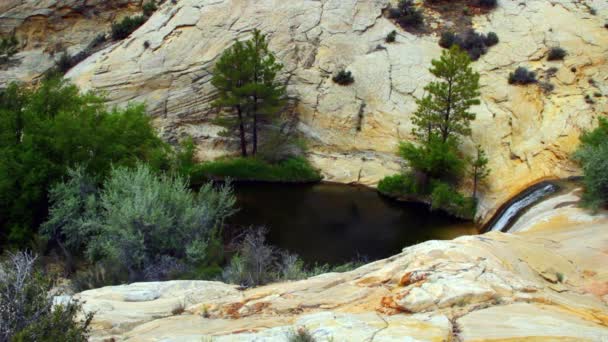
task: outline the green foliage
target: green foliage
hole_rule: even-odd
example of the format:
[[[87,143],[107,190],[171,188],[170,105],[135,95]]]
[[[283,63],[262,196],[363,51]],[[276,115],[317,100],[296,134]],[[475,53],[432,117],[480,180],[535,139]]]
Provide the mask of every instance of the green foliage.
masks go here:
[[[386,36],[385,40],[387,43],[391,43],[395,42],[397,33],[394,29],[393,31],[392,31]]]
[[[314,169],[306,159],[302,157],[292,157],[280,162],[276,164],[271,164],[257,158],[244,158],[239,158],[223,159],[199,164],[195,166],[190,176],[193,184],[197,184],[204,180],[213,179],[224,179],[228,178],[243,181],[289,182],[315,182],[321,180],[321,176],[318,171]]]
[[[475,158],[471,162],[471,171],[473,178],[473,190],[472,197],[476,199],[478,184],[484,181],[490,174],[490,170],[487,165],[489,161],[485,152],[479,144],[476,148],[476,154]]]
[[[464,172],[467,161],[458,150],[460,138],[471,134],[470,123],[476,116],[468,110],[473,106],[479,104],[479,74],[472,70],[470,57],[455,44],[450,49],[443,52],[440,59],[432,61],[431,73],[439,79],[428,84],[425,88],[427,95],[417,100],[418,107],[412,118],[414,126],[413,133],[418,141],[417,145],[410,142],[402,142],[399,146],[399,155],[406,160],[414,171],[411,175],[399,175],[383,178],[378,187],[380,192],[396,197],[416,195],[422,199],[430,200],[433,209],[441,209],[457,217],[472,218],[475,212],[475,201],[458,193],[451,184],[459,181]],[[486,175],[483,168],[488,160],[478,157],[479,169],[478,176]]]
[[[417,100],[418,109],[414,114],[412,121],[415,126],[413,133],[420,142],[430,141],[432,136],[438,135],[444,143],[451,138],[470,135],[470,122],[475,119],[475,114],[468,110],[473,106],[479,104],[479,74],[471,69],[471,61],[468,55],[456,46],[452,46],[449,50],[443,50],[440,60],[433,60],[430,72],[440,80],[431,82],[424,88],[427,95]]]
[[[466,219],[473,219],[475,211],[476,204],[474,199],[465,197],[450,185],[446,183],[438,181],[436,181],[431,184],[432,189],[430,197],[431,207],[433,210],[440,209],[454,216]]]
[[[354,83],[354,77],[353,77],[351,72],[349,71],[344,70],[340,70],[337,74],[332,77],[332,81],[337,84],[345,86]]]
[[[448,49],[455,45],[468,53],[471,60],[476,61],[483,55],[487,53],[488,48],[495,45],[499,42],[498,36],[494,32],[490,32],[487,36],[471,29],[461,34],[456,34],[450,31],[443,32],[439,41],[439,45],[444,48]]]
[[[509,74],[508,82],[509,84],[524,85],[532,84],[537,82],[536,73],[531,71],[524,67],[518,67],[515,71]]]
[[[0,340],[17,342],[40,341],[44,342],[65,341],[86,342],[89,334],[89,326],[93,316],[91,313],[84,314],[84,319],[78,320],[82,307],[76,299],[60,305],[53,305],[53,297],[48,295],[54,284],[53,279],[36,269],[35,265],[36,257],[24,252],[14,254],[9,254],[8,258],[0,262]]]
[[[129,278],[128,271],[120,264],[102,262],[98,262],[78,271],[70,277],[71,283],[71,288],[76,292],[81,292],[86,290],[121,284],[128,282]]]
[[[150,17],[157,9],[157,7],[154,0],[153,0],[144,4],[142,8],[144,16],[146,17]]]
[[[598,127],[591,131],[587,132],[581,136],[581,144],[573,156],[581,165],[584,174],[583,181],[585,188],[585,192],[583,196],[583,204],[587,207],[597,210],[608,205],[608,120],[604,118],[600,118]]]
[[[111,36],[113,40],[121,40],[127,38],[130,34],[136,30],[147,21],[146,17],[142,15],[139,16],[129,17],[128,16],[124,18],[123,17],[122,21],[112,24],[111,29]]]
[[[389,8],[389,17],[395,20],[401,27],[406,28],[420,28],[424,23],[424,17],[422,11],[416,7],[413,0],[400,0],[396,8]]]
[[[131,105],[124,109],[107,110],[103,104],[103,99],[90,93],[80,94],[77,88],[59,79],[45,80],[35,91],[13,84],[0,93],[0,225],[2,234],[0,240],[7,239],[16,244],[24,244],[31,240],[38,225],[45,219],[47,210],[47,191],[50,185],[60,180],[71,166],[82,164],[90,174],[100,179],[108,173],[111,165],[120,166],[134,166],[138,160],[147,161],[157,169],[166,167],[169,148],[157,137],[143,106]]]
[[[42,230],[48,237],[54,237],[75,253],[84,248],[86,258],[92,262],[101,261],[121,266],[128,270],[131,279],[156,278],[155,273],[161,274],[160,278],[183,269],[182,260],[192,264],[200,263],[206,256],[207,244],[213,229],[222,226],[224,220],[234,212],[235,198],[229,184],[215,190],[210,183],[201,187],[197,194],[191,191],[187,182],[181,176],[157,175],[148,167],[141,164],[132,169],[122,167],[112,169],[101,190],[83,196],[82,188],[87,179],[76,171],[72,172],[68,181],[55,185],[51,193],[50,219],[43,226]],[[89,190],[90,184],[83,187]]]
[[[0,37],[0,65],[8,62],[12,56],[16,54],[18,50],[19,43],[15,35],[12,35],[7,37]]]
[[[251,154],[256,155],[258,148],[258,135],[262,125],[273,121],[284,104],[285,100],[285,86],[276,80],[278,74],[282,69],[282,64],[278,62],[275,55],[269,50],[265,35],[255,29],[251,40],[244,42],[237,41],[227,50],[220,57],[215,66],[211,82],[218,92],[218,97],[213,106],[229,110],[215,122],[225,128],[224,135],[229,136],[237,134],[240,143],[242,157],[248,156],[248,131],[251,131]]]
[[[478,0],[477,3],[477,5],[484,8],[491,9],[495,8],[497,5],[497,0]]]
[[[567,54],[566,50],[560,47],[552,47],[549,51],[547,58],[548,61],[563,60]]]
[[[315,342],[316,340],[313,336],[307,329],[303,327],[299,327],[288,334],[288,342]]]
[[[191,137],[187,137],[187,138],[181,141],[178,148],[176,150],[172,159],[172,163],[171,168],[180,175],[185,177],[190,175],[194,169],[196,164],[194,157],[196,151],[196,147],[194,141]]]
[[[410,166],[416,170],[423,172],[428,177],[447,180],[459,178],[463,173],[465,166],[465,160],[461,157],[455,140],[451,139],[445,142],[436,137],[432,137],[429,143],[417,146],[409,142],[402,142],[399,147],[399,155],[409,162]]]

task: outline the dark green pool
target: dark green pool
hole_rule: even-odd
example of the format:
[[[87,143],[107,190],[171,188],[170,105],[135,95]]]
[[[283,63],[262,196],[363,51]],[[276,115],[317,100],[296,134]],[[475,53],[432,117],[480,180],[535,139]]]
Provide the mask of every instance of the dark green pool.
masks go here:
[[[401,251],[404,247],[432,239],[450,239],[461,235],[476,234],[477,230],[472,223],[460,221],[437,212],[430,212],[426,205],[411,203],[401,203],[384,198],[375,191],[364,187],[324,183],[310,185],[256,184],[237,184],[236,189],[240,211],[230,220],[232,224],[247,226],[266,226],[269,230],[269,241],[279,247],[297,253],[307,262],[331,263],[336,264],[352,260],[358,257],[366,257],[372,260],[391,256]]]

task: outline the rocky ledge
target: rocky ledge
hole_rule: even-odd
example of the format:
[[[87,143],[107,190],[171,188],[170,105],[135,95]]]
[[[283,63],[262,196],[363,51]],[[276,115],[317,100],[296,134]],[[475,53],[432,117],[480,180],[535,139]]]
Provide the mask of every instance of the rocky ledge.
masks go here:
[[[85,308],[95,312],[93,340],[136,341],[287,341],[290,333],[304,327],[319,341],[517,341],[521,340],[548,341],[604,341],[608,339],[608,235],[608,213],[592,215],[576,207],[579,189],[538,204],[516,223],[517,234],[491,232],[483,235],[463,237],[450,241],[430,241],[404,249],[401,254],[366,265],[348,273],[331,273],[296,282],[279,283],[246,290],[219,282],[197,281],[172,281],[108,287],[83,292],[75,296],[86,301]],[[173,309],[184,306],[185,311],[179,314]]]

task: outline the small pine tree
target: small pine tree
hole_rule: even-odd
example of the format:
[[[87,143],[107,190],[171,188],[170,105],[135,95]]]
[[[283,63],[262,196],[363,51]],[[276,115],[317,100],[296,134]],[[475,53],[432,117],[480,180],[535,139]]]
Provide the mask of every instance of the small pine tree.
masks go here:
[[[256,155],[257,151],[260,122],[266,120],[271,120],[284,103],[285,87],[277,82],[276,78],[282,67],[274,55],[268,48],[266,37],[255,29],[252,39],[244,43],[238,41],[221,56],[215,67],[212,83],[218,91],[218,98],[214,103],[216,107],[229,109],[233,112],[220,117],[216,122],[226,128],[224,134],[229,135],[238,128],[241,151],[242,156],[247,156],[247,139],[246,130],[250,125],[252,134],[252,154]]]
[[[473,188],[472,197],[476,199],[477,193],[478,184],[484,181],[489,175],[491,170],[487,167],[488,161],[489,161],[485,152],[479,144],[476,148],[476,155],[471,163],[473,179]]]
[[[424,88],[428,94],[417,100],[418,108],[412,120],[415,125],[413,132],[416,137],[428,140],[432,134],[437,134],[443,142],[447,142],[448,138],[471,135],[470,122],[475,119],[475,114],[468,111],[472,106],[479,104],[479,74],[471,69],[471,58],[457,46],[453,46],[448,50],[444,50],[439,60],[433,60],[430,72],[440,80],[431,82]]]
[[[0,64],[7,63],[13,55],[17,53],[19,43],[15,35],[12,35],[8,37],[0,38]]]

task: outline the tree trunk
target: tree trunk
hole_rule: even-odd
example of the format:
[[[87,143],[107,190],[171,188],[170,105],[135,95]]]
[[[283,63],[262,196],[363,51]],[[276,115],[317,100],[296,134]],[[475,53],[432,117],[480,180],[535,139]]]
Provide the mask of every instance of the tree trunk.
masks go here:
[[[477,187],[478,179],[478,172],[477,167],[475,167],[474,172],[473,190],[472,198],[476,198]]]
[[[242,109],[241,108],[239,104],[236,108],[237,108],[239,123],[240,142],[241,148],[241,154],[243,157],[247,157],[247,151],[245,133],[245,129],[243,119]]]
[[[253,126],[252,124],[253,130],[253,144],[252,155],[255,156],[257,152],[258,139],[257,128],[257,121],[258,117],[257,113],[254,113],[253,116]]]

